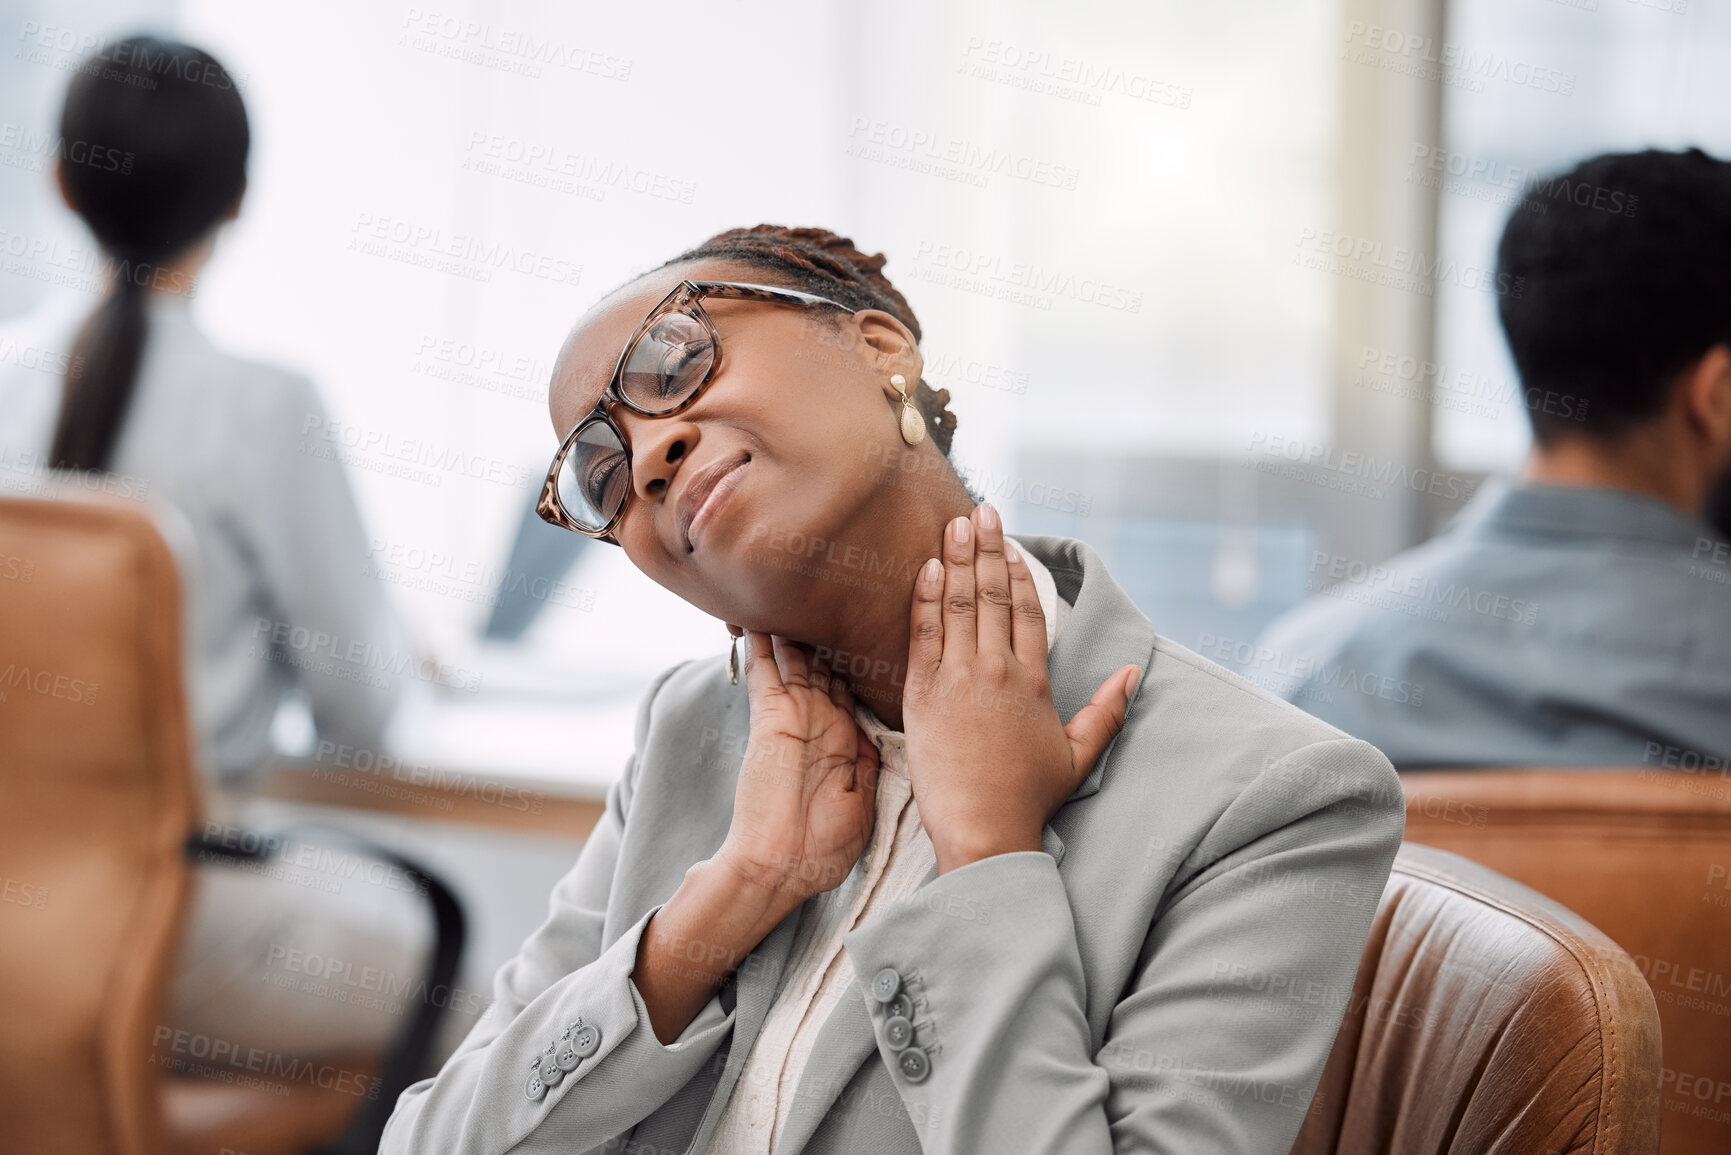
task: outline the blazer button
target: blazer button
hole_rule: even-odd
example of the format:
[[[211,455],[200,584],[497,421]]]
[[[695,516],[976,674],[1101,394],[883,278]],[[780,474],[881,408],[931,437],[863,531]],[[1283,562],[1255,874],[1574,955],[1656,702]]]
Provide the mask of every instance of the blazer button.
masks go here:
[[[525,1087],[526,1097],[531,1101],[539,1101],[544,1098],[547,1088],[537,1072],[530,1075]]]
[[[908,1047],[913,1039],[914,1029],[910,1020],[904,1017],[896,1016],[888,1019],[884,1025],[885,1038],[891,1048],[899,1051]]]
[[[541,1063],[537,1070],[538,1076],[544,1084],[550,1087],[558,1085],[564,1077],[565,1073],[553,1060],[546,1060]]]
[[[567,1073],[575,1069],[580,1063],[580,1056],[568,1045],[559,1051],[554,1060],[557,1068]]]
[[[913,1004],[905,993],[899,995],[882,1006],[886,1018],[893,1018],[900,1017],[911,1021],[914,1011]]]
[[[884,968],[873,979],[872,994],[879,1003],[890,1003],[902,990],[902,977],[892,968]]]
[[[571,1050],[580,1058],[587,1058],[593,1055],[599,1047],[601,1039],[599,1030],[592,1025],[584,1025],[573,1033],[570,1045]]]
[[[907,1082],[915,1084],[923,1082],[928,1076],[930,1071],[930,1063],[924,1051],[917,1048],[909,1048],[899,1052],[897,1059],[898,1067]]]

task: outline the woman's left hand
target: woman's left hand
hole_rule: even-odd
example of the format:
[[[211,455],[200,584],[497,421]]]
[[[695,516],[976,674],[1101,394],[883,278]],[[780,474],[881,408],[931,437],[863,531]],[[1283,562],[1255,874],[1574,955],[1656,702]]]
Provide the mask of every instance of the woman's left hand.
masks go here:
[[[1026,560],[1010,556],[996,511],[984,504],[946,527],[941,564],[934,578],[928,565],[916,579],[911,612],[910,652],[903,710],[910,780],[924,826],[935,847],[940,873],[998,853],[1041,849],[1043,826],[1081,782],[1122,725],[1140,669],[1132,664],[1113,673],[1067,726],[1060,721],[1050,689],[1044,614]]]

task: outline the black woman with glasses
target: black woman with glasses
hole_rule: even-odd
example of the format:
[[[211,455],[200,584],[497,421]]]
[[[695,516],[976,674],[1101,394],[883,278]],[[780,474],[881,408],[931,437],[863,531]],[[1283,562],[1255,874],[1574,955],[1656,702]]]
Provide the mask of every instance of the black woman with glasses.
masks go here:
[[[637,715],[635,750],[573,868],[552,891],[548,918],[495,977],[493,1004],[441,1071],[403,1092],[380,1147],[386,1153],[754,1152],[763,1155],[1288,1151],[1330,1052],[1405,821],[1399,781],[1382,755],[1158,635],[1083,541],[1009,533],[948,462],[955,418],[921,379],[920,325],[875,256],[824,230],[763,226],[724,232],[612,293],[576,324],[555,365],[549,403],[559,438],[539,507],[547,521],[621,548],[639,569],[743,638],[729,655],[687,660],[656,680]]]

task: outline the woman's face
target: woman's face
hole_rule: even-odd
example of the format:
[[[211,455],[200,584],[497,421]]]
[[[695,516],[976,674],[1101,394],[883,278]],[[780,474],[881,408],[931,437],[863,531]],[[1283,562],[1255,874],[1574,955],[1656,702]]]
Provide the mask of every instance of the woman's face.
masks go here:
[[[866,546],[883,541],[894,520],[882,479],[914,451],[942,457],[929,438],[914,450],[901,443],[896,417],[900,391],[888,382],[894,372],[918,382],[921,362],[911,334],[888,314],[704,298],[720,341],[714,374],[694,404],[673,415],[646,418],[614,403],[610,414],[623,431],[631,453],[630,493],[613,533],[634,565],[657,582],[706,613],[749,629],[802,637],[828,595],[847,587],[810,576],[834,543]],[[710,260],[658,269],[603,300],[571,331],[553,368],[549,412],[561,439],[592,408],[607,384],[620,352],[645,315],[682,279],[775,283],[775,277],[749,266]],[[711,490],[714,497],[693,521],[700,504],[687,491],[709,470],[731,470]],[[944,473],[924,468],[916,475],[935,479]]]

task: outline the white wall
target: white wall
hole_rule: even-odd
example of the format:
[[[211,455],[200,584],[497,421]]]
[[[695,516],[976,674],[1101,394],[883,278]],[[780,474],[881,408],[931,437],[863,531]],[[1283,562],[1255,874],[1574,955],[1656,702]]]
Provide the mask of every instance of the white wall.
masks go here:
[[[1505,63],[1480,85],[1458,84],[1445,88],[1445,135],[1451,163],[1464,173],[1445,186],[1440,201],[1441,254],[1483,267],[1493,264],[1497,242],[1518,195],[1523,173],[1536,179],[1555,174],[1598,152],[1699,146],[1718,156],[1731,155],[1731,126],[1724,114],[1731,101],[1731,5],[1717,0],[1451,0],[1448,41]],[[1496,317],[1494,296],[1444,282],[1438,292],[1438,363],[1472,377],[1474,388],[1505,397],[1516,379]],[[1517,466],[1530,444],[1529,426],[1521,405],[1493,405],[1490,413],[1459,389],[1458,405],[1437,409],[1436,448],[1443,463],[1454,468],[1504,470]],[[1538,68],[1557,75],[1557,82],[1530,83]],[[1528,77],[1528,84],[1499,77]]]
[[[616,284],[722,228],[765,221],[827,225],[891,256],[888,270],[922,317],[933,384],[950,388],[960,423],[955,450],[994,497],[1009,491],[1018,450],[1031,444],[1199,452],[1240,449],[1244,426],[1314,437],[1324,419],[1325,285],[1286,262],[1300,226],[1326,217],[1333,146],[1331,6],[1240,0],[1219,4],[861,3],[467,4],[246,4],[185,0],[174,28],[240,73],[256,137],[247,204],[202,283],[196,313],[223,342],[312,372],[334,408],[370,529],[382,547],[422,551],[391,585],[424,635],[449,645],[485,621],[480,600],[410,588],[421,574],[497,566],[555,442],[542,399],[551,359],[573,319]],[[613,662],[624,682],[642,683],[673,659],[720,648],[721,628],[640,579],[611,551],[595,550],[572,579],[597,594],[592,612],[552,606],[536,643],[567,660]],[[531,163],[477,172],[494,149],[510,157],[532,148],[551,166],[600,167],[651,183],[650,191],[557,177]],[[433,484],[384,472],[418,447],[493,474],[492,482],[445,473]],[[453,271],[424,267],[447,249],[509,253],[545,275],[459,259]],[[76,223],[47,199],[32,208],[71,236]],[[135,20],[86,18],[98,36],[132,30]],[[459,362],[484,357],[505,371],[468,370]],[[547,61],[545,46],[578,68]]]

